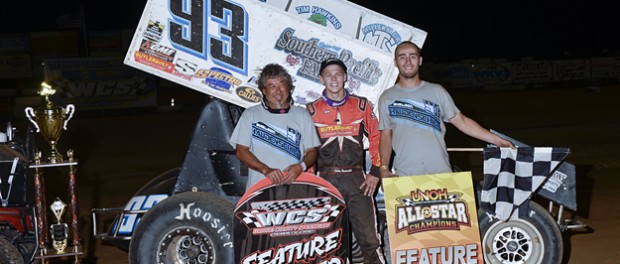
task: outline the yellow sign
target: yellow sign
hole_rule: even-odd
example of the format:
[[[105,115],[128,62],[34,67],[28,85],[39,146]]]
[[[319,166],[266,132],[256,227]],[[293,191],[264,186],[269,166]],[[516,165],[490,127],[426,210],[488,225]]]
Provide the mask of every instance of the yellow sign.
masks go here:
[[[483,259],[473,184],[470,172],[436,174],[388,178],[383,179],[391,256],[393,264],[424,264],[447,263],[483,263]]]

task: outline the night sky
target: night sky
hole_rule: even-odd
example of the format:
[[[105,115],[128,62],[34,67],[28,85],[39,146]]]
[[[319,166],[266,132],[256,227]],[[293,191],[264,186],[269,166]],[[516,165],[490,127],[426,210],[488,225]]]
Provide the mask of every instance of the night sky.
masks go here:
[[[406,7],[396,1],[354,0],[352,2],[429,32],[423,51],[426,61],[459,61],[465,59],[488,58],[505,58],[512,60],[527,57],[538,59],[578,58],[595,56],[620,55],[620,22],[617,9],[601,1],[540,1],[405,1],[412,7]],[[1,33],[37,31],[55,29],[57,16],[77,10],[79,0],[21,1],[6,1],[0,11]],[[137,24],[147,0],[81,0],[88,30],[117,29],[133,29]]]

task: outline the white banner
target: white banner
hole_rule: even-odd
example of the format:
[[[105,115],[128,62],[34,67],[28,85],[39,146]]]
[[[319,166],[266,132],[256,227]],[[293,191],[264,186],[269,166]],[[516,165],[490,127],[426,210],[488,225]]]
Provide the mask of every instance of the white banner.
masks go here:
[[[295,79],[294,99],[299,105],[318,99],[323,88],[318,79],[319,63],[328,57],[337,57],[344,61],[348,68],[349,77],[346,87],[354,94],[367,97],[375,103],[382,91],[394,84],[397,73],[393,63],[393,55],[343,34],[327,30],[322,26],[258,1],[246,0],[231,2],[223,0],[184,1],[180,0],[150,0],[147,4],[125,59],[126,64],[190,88],[244,107],[257,104],[261,97],[256,84],[260,69],[269,63],[278,63],[284,66]]]

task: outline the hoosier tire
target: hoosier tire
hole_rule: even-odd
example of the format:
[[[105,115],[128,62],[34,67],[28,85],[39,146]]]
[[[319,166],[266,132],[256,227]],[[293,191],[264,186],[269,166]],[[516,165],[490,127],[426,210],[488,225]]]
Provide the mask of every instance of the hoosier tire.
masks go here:
[[[478,215],[485,263],[490,264],[560,264],[562,260],[563,248],[563,243],[561,231],[550,214],[545,209],[535,202],[530,201],[529,207],[529,211],[526,217],[511,220],[504,222],[494,218],[490,218],[485,211],[479,210]]]
[[[24,264],[24,260],[22,256],[18,250],[9,240],[2,236],[0,236],[0,264]]]
[[[232,220],[234,209],[233,205],[225,199],[212,193],[200,192],[188,192],[173,195],[157,204],[145,214],[135,230],[129,246],[129,263],[136,264],[199,263],[212,264],[229,263],[234,263],[233,233]]]

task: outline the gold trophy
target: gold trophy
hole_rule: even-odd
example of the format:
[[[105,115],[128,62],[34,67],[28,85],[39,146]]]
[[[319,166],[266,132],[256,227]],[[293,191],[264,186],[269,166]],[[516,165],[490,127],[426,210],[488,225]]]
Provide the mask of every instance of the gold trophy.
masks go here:
[[[50,205],[50,207],[56,218],[56,224],[50,225],[50,232],[52,240],[52,245],[55,250],[59,253],[64,253],[67,246],[68,234],[68,227],[67,223],[62,223],[62,217],[66,204],[57,197],[55,201]]]
[[[63,129],[66,130],[68,121],[71,119],[75,111],[74,105],[69,104],[64,108],[54,105],[54,103],[50,101],[49,96],[54,94],[57,91],[44,82],[41,85],[41,89],[38,93],[45,98],[46,105],[35,110],[31,107],[27,107],[25,110],[26,115],[29,120],[36,128],[36,132],[40,132],[43,137],[50,145],[51,151],[48,157],[48,161],[51,163],[56,163],[63,160],[62,156],[58,151],[56,146]]]

